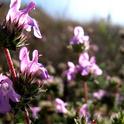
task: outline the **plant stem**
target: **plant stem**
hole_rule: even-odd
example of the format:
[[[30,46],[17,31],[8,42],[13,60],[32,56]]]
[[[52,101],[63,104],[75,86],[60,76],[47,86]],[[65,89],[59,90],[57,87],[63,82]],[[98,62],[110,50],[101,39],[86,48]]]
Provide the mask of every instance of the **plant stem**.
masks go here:
[[[83,82],[84,95],[85,101],[87,104],[88,96],[88,87],[87,82]]]
[[[25,124],[30,124],[29,114],[26,108],[25,109],[24,114],[25,120]]]
[[[4,48],[4,51],[6,58],[9,68],[11,74],[14,81],[16,80],[16,74],[15,70],[11,56],[9,50],[6,48]]]

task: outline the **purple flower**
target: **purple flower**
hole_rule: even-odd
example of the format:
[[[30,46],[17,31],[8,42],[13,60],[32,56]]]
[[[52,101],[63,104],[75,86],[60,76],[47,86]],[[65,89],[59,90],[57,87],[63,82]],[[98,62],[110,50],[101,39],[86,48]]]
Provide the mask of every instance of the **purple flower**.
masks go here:
[[[69,81],[74,79],[76,74],[76,66],[71,62],[70,62],[67,63],[69,68],[66,72],[65,70],[66,77],[67,75],[67,80],[69,80]]]
[[[102,70],[100,69],[96,63],[95,57],[94,56],[90,58],[89,57],[88,53],[84,52],[86,53],[82,53],[79,58],[79,66],[78,67],[81,72],[82,77],[83,76],[86,76],[90,74],[96,75],[94,76],[101,75],[102,74]]]
[[[36,119],[38,118],[38,112],[42,109],[39,107],[30,107],[30,109],[32,113],[32,117]]]
[[[34,50],[33,52],[33,56],[31,61],[29,57],[29,52],[26,47],[22,47],[24,48],[21,48],[19,56],[19,58],[21,62],[20,66],[21,70],[21,72],[26,74],[29,75],[33,75],[31,76],[35,75],[40,76],[41,79],[48,79],[49,77],[49,75],[47,71],[42,64],[38,63],[38,56],[39,58],[38,50]]]
[[[105,96],[107,95],[106,91],[105,91],[101,89],[99,90],[98,91],[93,93],[93,97],[99,100],[100,100]]]
[[[79,111],[79,114],[80,118],[84,117],[86,121],[86,124],[91,124],[90,117],[90,115],[87,104],[83,104]]]
[[[70,44],[74,45],[79,44],[83,44],[84,45],[86,50],[89,49],[89,36],[84,35],[84,31],[82,27],[78,26],[74,28],[74,35],[72,39],[70,40]]]
[[[82,105],[81,109],[80,107],[79,116],[82,117],[86,117],[87,114],[89,114],[88,108],[87,104],[83,104],[85,105]]]
[[[9,112],[11,109],[11,107],[9,103],[9,100],[12,100],[14,102],[19,102],[20,96],[21,95],[17,94],[13,88],[13,83],[12,82],[8,77],[1,74],[0,77],[0,113],[4,114],[5,113]]]
[[[55,107],[57,112],[60,113],[67,113],[68,111],[66,108],[67,103],[66,103],[59,98],[56,98],[55,101]]]
[[[32,27],[34,31],[34,36],[38,38],[42,38],[38,25],[35,19],[30,17],[28,14],[31,10],[35,8],[35,4],[34,2],[30,2],[27,7],[21,10],[19,10],[21,4],[21,0],[11,0],[10,7],[10,8],[6,17],[7,22],[9,20],[17,22],[19,22],[20,25],[23,25],[25,30],[30,32]]]

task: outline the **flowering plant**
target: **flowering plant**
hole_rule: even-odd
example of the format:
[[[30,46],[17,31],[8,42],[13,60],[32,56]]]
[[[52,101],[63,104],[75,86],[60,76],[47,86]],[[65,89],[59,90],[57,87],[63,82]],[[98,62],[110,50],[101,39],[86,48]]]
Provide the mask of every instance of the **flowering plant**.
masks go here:
[[[41,46],[37,41],[39,48],[34,48],[37,44],[34,43],[31,47],[27,42],[29,37],[29,32],[33,31],[33,41],[37,38],[41,39],[40,27],[38,23],[33,16],[29,15],[32,10],[36,8],[36,5],[34,1],[32,1],[25,7],[21,9],[21,0],[11,0],[8,13],[3,22],[0,26],[0,48],[1,46],[0,58],[2,63],[2,50],[4,52],[7,62],[3,63],[0,69],[0,123],[6,124],[9,123],[18,124],[16,123],[35,124],[75,124],[93,124],[114,123],[123,124],[123,113],[117,114],[116,112],[122,108],[124,99],[122,91],[123,91],[123,86],[120,80],[116,77],[111,78],[110,76],[105,76],[109,74],[104,73],[104,77],[102,76],[103,72],[104,62],[99,67],[97,57],[94,56],[96,51],[101,50],[93,46],[89,36],[86,34],[93,33],[92,29],[88,28],[87,33],[84,33],[84,29],[80,26],[76,26],[73,31],[72,37],[69,41],[69,47],[71,47],[73,51],[72,52],[62,46],[61,43],[57,43],[57,48],[55,45],[59,38],[65,43],[67,40],[66,38],[65,27],[62,35],[62,31],[59,36],[58,34],[60,32],[56,32],[54,37],[50,27],[49,28],[45,28],[45,23],[42,28],[43,32],[47,30],[43,29],[50,29],[50,38],[52,46],[48,45],[46,50],[43,43]],[[59,54],[59,51],[57,54],[57,49],[62,52],[65,56]],[[61,25],[57,23],[56,27],[61,30],[60,26]],[[50,46],[55,54],[52,54],[49,49]],[[46,60],[44,55],[49,55],[47,60]],[[47,23],[43,17],[42,25],[44,22]],[[72,27],[68,26],[67,25],[67,29],[72,29]],[[123,69],[122,67],[120,75],[122,76]],[[44,54],[44,50],[49,53]],[[9,68],[7,73],[7,63]],[[43,51],[39,52],[40,48]],[[58,54],[58,60],[56,61],[57,56]],[[47,36],[48,40],[49,42],[49,36]],[[47,40],[44,37],[43,40]],[[53,58],[54,62],[51,62]],[[107,62],[109,65],[109,59]],[[40,55],[41,52],[43,55]],[[18,54],[18,57],[15,55]],[[120,57],[119,55],[117,59]],[[94,50],[95,52],[91,51]],[[120,65],[117,66],[121,67]]]
[[[29,110],[33,111],[32,112],[32,117],[34,118],[38,118],[37,114],[40,110],[40,108],[39,107],[35,107],[32,103],[38,96],[42,91],[43,82],[49,78],[49,75],[46,68],[42,64],[38,62],[39,54],[38,55],[38,50],[33,50],[32,60],[30,60],[29,55],[29,53],[27,47],[22,47],[23,46],[25,45],[26,35],[23,30],[30,32],[32,28],[34,32],[34,36],[38,38],[42,38],[39,27],[37,22],[34,18],[30,17],[28,13],[33,9],[35,8],[35,4],[33,1],[28,4],[28,6],[21,10],[19,9],[21,5],[21,0],[11,0],[10,4],[10,8],[7,14],[5,21],[1,24],[0,29],[0,45],[4,50],[5,55],[6,57],[10,72],[10,75],[5,75],[1,74],[0,77],[0,114],[5,114],[9,112],[13,112],[13,114],[17,113],[20,111],[25,114],[24,115],[25,119],[25,123],[28,124],[31,122],[29,118]],[[19,55],[20,63],[20,70],[21,71],[17,72],[13,64],[9,50],[16,50],[17,47],[21,47]]]

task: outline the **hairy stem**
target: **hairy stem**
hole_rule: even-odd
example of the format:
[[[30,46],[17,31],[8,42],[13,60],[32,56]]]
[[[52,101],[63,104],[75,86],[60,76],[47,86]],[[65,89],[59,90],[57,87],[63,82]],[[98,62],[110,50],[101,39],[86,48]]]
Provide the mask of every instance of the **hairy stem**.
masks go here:
[[[16,80],[16,74],[15,70],[11,56],[9,50],[6,48],[4,48],[4,51],[6,58],[9,68],[11,74],[13,79]]]

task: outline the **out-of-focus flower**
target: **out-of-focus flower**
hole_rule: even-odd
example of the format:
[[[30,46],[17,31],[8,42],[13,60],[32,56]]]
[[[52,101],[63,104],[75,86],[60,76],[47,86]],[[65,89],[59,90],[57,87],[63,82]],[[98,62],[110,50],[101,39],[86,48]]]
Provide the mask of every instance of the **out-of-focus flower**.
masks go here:
[[[83,104],[79,111],[79,115],[81,119],[82,117],[86,120],[86,124],[91,124],[90,118],[90,114],[88,109],[88,105],[87,104]]]
[[[14,102],[19,102],[20,96],[20,95],[16,93],[13,87],[13,84],[11,80],[6,76],[1,74],[0,77],[0,113],[4,114],[5,113],[9,112],[11,109],[11,107],[9,103],[9,100],[12,100]]]
[[[74,28],[74,35],[72,39],[70,41],[71,46],[72,45],[76,45],[83,44],[86,50],[89,49],[89,36],[85,35],[84,36],[84,31],[82,27],[78,26]]]
[[[82,117],[86,117],[89,113],[87,104],[83,104],[81,108],[80,107],[79,116]]]
[[[107,94],[106,91],[105,91],[101,89],[99,90],[98,91],[93,93],[93,97],[99,100],[100,100]]]
[[[69,80],[69,81],[74,79],[77,71],[76,70],[76,66],[71,62],[66,63],[68,64],[69,69],[66,71],[65,72],[66,77],[67,75],[67,80]]]
[[[32,56],[33,56],[31,61],[29,57],[29,52],[26,47],[22,47],[24,48],[21,48],[19,56],[20,62],[21,60],[20,69],[21,67],[21,72],[28,75],[33,75],[31,76],[35,75],[40,76],[40,77],[42,80],[50,78],[49,77],[49,75],[46,69],[47,68],[43,68],[45,67],[40,63],[38,63],[38,56],[39,58],[38,50],[34,50]]]
[[[55,101],[55,107],[57,112],[60,113],[67,113],[68,111],[66,108],[67,103],[66,103],[62,100],[60,98],[56,98]]]
[[[30,107],[30,109],[32,113],[32,117],[36,119],[38,118],[38,112],[40,112],[41,108],[39,107]]]
[[[34,32],[34,36],[38,38],[42,38],[38,25],[35,19],[30,17],[28,14],[31,10],[35,8],[35,4],[34,2],[30,2],[27,7],[21,10],[19,10],[21,4],[21,0],[11,0],[10,7],[10,8],[6,17],[7,22],[8,21],[11,20],[13,22],[18,22],[20,26],[21,24],[26,31],[31,31],[31,28],[33,28]]]
[[[78,67],[81,72],[82,77],[83,76],[86,76],[90,74],[96,75],[94,76],[101,75],[102,74],[102,70],[100,69],[96,63],[95,57],[94,56],[90,58],[89,57],[88,53],[85,52],[81,54],[79,58],[79,67]]]
[[[90,47],[91,52],[98,52],[99,50],[99,49],[98,45],[94,44],[91,44]]]

